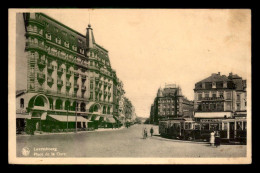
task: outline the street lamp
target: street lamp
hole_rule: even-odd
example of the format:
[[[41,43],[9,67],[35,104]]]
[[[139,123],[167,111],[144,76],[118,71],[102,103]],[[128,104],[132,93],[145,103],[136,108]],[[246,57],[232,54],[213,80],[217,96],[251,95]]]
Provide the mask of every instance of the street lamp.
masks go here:
[[[76,103],[75,111],[75,115],[76,113],[75,118],[75,124],[76,122],[75,127],[75,133],[77,133],[77,109],[78,107]]]
[[[67,107],[67,133],[68,131],[68,114],[69,104]]]

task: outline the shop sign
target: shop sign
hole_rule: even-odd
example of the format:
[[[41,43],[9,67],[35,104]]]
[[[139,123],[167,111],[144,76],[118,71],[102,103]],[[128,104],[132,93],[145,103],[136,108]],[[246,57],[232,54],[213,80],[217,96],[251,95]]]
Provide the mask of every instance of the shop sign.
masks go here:
[[[201,119],[200,122],[203,123],[211,123],[218,122],[222,122],[222,119]]]

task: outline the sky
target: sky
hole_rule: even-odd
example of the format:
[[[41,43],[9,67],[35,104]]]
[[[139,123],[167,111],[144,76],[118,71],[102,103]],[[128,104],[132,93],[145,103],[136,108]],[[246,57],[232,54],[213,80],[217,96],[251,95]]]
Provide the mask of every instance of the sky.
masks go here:
[[[245,79],[249,76],[251,59],[251,21],[250,10],[197,10],[165,9],[137,9],[133,10],[127,9],[95,9],[65,10],[53,10],[43,11],[44,13],[79,32],[85,35],[87,26],[90,22],[92,26],[96,43],[102,46],[109,51],[109,55],[112,68],[116,70],[118,76],[124,84],[124,88],[126,92],[125,96],[129,98],[133,104],[135,108],[137,116],[144,117],[149,117],[150,109],[159,87],[164,87],[165,83],[174,83],[180,86],[184,95],[190,100],[194,100],[194,87],[195,83],[209,76],[213,73],[220,73],[227,76],[230,72],[237,74]]]

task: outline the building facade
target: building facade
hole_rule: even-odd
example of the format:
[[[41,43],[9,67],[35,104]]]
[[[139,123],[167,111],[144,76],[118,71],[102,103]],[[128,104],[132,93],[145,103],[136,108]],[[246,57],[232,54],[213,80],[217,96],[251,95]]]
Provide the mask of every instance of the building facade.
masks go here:
[[[16,16],[21,28],[17,28],[18,35],[17,42],[17,52],[20,52],[17,56],[17,75],[23,69],[25,64],[27,69],[23,76],[19,76],[18,81],[23,84],[27,84],[26,89],[16,95],[18,113],[21,112],[28,116],[17,115],[21,119],[26,119],[26,126],[32,130],[49,131],[53,129],[72,128],[80,128],[85,129],[91,124],[97,127],[99,126],[110,127],[117,123],[119,100],[122,94],[116,73],[111,66],[108,51],[96,43],[91,25],[89,24],[86,30],[86,35],[83,35],[48,16],[42,13],[21,13]],[[25,40],[23,45],[20,40]]]
[[[247,109],[246,84],[246,80],[244,80],[239,76],[230,72],[228,76],[222,75],[218,72],[213,74],[207,78],[200,81],[195,84],[194,93],[194,101],[195,115],[194,117],[196,121],[202,123],[202,130],[218,130],[227,131],[225,138],[230,139],[236,138],[240,136],[246,136],[246,122]]]
[[[154,102],[151,107],[150,112],[150,118],[152,122],[151,123],[159,124],[158,123],[159,121],[165,119],[169,119],[183,117],[192,117],[193,115],[193,101],[191,101],[184,97],[182,94],[181,88],[177,86],[174,84],[167,84],[163,89],[161,88],[158,89],[157,96],[154,100]]]

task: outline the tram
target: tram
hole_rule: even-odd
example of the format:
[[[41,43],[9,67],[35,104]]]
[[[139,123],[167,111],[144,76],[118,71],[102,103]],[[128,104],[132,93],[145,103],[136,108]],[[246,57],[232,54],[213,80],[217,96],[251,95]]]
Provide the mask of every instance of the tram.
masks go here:
[[[246,144],[246,136],[247,132],[246,127],[246,118],[219,119],[201,119],[200,121],[196,121],[196,122],[190,119],[186,119],[184,118],[182,119],[176,119],[160,121],[159,124],[159,132],[161,136],[169,138],[177,139],[190,140],[194,140],[199,139],[205,141],[209,141],[210,137],[210,133],[213,131],[218,131],[220,132],[220,136],[222,143],[228,142],[226,143],[237,142],[242,144]]]

